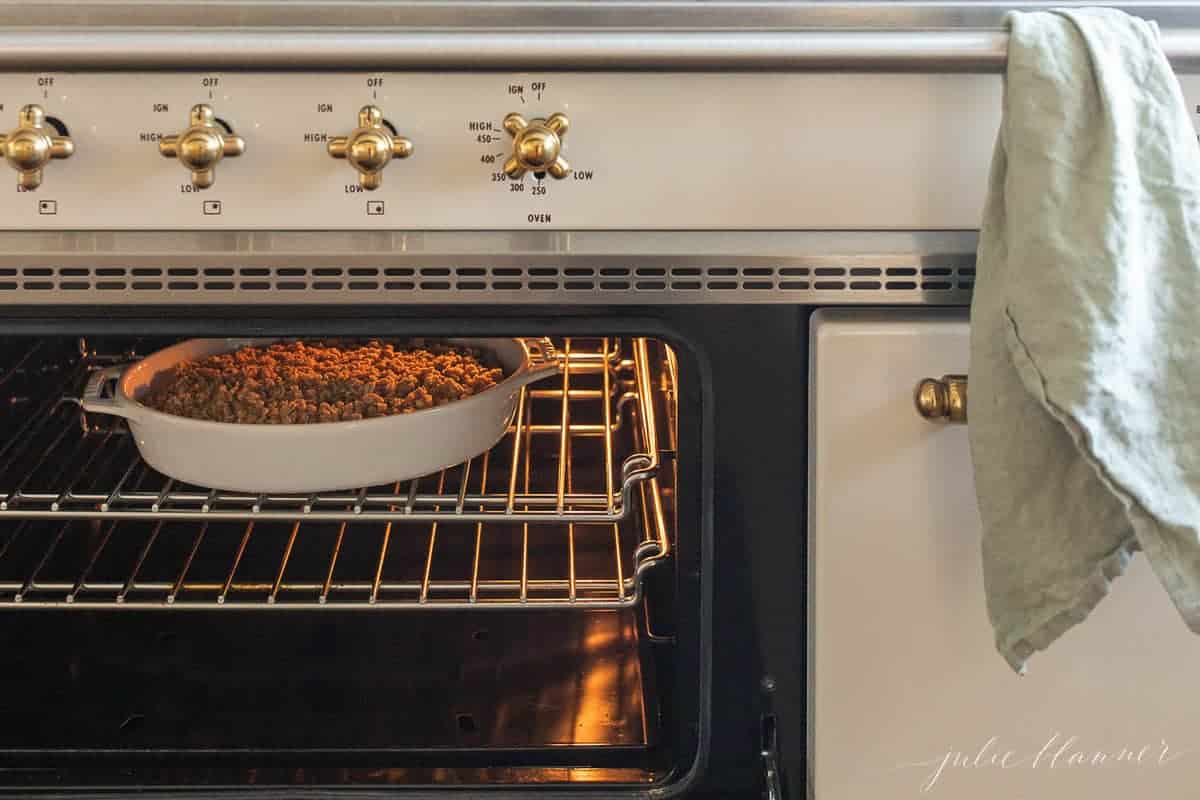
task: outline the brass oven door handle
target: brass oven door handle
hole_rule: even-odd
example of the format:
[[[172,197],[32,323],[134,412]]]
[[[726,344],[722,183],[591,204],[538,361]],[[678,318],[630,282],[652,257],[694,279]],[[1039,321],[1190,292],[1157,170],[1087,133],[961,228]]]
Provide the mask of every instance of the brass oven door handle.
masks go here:
[[[915,403],[918,413],[927,420],[959,424],[965,424],[968,420],[967,406],[968,386],[968,376],[959,374],[943,375],[940,379],[926,378],[919,382],[915,391]]]

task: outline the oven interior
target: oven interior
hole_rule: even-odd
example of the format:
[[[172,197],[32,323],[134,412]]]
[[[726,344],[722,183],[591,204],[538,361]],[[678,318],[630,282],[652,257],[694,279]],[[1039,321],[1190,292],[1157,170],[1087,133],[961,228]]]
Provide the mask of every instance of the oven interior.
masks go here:
[[[559,375],[523,389],[506,435],[492,450],[439,473],[390,485],[308,495],[255,495],[182,484],[144,464],[123,419],[84,413],[76,402],[89,375],[103,367],[137,359],[182,337],[14,336],[0,340],[0,677],[0,748],[13,768],[0,772],[1,786],[246,785],[607,785],[631,788],[672,782],[687,770],[699,749],[698,394],[686,350],[666,339],[613,335],[554,338],[565,364]]]

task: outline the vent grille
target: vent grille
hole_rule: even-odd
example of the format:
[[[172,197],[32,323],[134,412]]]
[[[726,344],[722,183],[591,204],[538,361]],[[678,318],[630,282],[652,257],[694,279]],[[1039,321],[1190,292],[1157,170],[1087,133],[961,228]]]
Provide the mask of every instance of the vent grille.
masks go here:
[[[78,303],[242,302],[247,303],[483,302],[497,295],[521,302],[620,302],[649,303],[728,302],[850,303],[879,301],[941,304],[967,303],[974,284],[974,263],[968,258],[957,258],[958,263],[909,265],[730,266],[714,265],[430,266],[229,266],[121,267],[35,266],[0,269],[0,304],[49,302]]]

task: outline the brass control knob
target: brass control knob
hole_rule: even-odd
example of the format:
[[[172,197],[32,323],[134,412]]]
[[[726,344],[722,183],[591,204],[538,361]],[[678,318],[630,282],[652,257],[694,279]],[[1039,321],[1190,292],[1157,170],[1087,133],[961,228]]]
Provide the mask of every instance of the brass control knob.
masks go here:
[[[545,119],[536,118],[528,121],[518,113],[511,113],[504,118],[504,128],[513,138],[513,155],[504,163],[503,170],[510,178],[519,179],[528,171],[548,173],[558,180],[569,174],[569,163],[561,156],[562,138],[569,128],[569,120],[563,113],[556,113]]]
[[[245,140],[226,130],[216,119],[213,109],[205,104],[193,106],[189,113],[189,127],[178,135],[164,136],[159,142],[159,151],[164,157],[177,158],[191,173],[191,184],[200,189],[211,187],[215,180],[215,166],[225,157],[241,156],[245,151]]]
[[[34,190],[42,183],[44,166],[52,159],[62,159],[70,157],[74,151],[74,144],[69,137],[58,135],[58,131],[52,126],[47,124],[44,109],[37,105],[26,105],[18,111],[18,126],[7,134],[0,137],[0,148],[6,161],[18,172],[18,185],[27,190]]]
[[[367,190],[376,190],[382,183],[382,171],[393,158],[404,159],[413,153],[413,143],[408,139],[398,135],[385,125],[382,110],[372,105],[366,105],[358,113],[358,126],[347,136],[334,137],[328,141],[327,150],[332,157],[347,160],[358,173],[358,180],[361,187]]]

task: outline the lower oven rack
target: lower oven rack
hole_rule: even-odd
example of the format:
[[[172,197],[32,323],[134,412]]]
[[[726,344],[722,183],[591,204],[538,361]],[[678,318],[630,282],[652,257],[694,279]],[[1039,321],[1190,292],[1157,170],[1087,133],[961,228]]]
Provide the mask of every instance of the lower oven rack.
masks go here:
[[[613,609],[634,606],[641,600],[644,575],[672,554],[656,479],[638,487],[643,498],[638,519],[606,524],[477,523],[455,530],[445,524],[403,525],[392,523],[188,523],[66,520],[50,528],[45,521],[27,521],[24,528],[0,533],[0,607],[48,608],[209,609],[299,609],[338,608],[350,610],[422,609],[581,608]]]
[[[375,495],[368,491],[307,498],[247,497],[179,488],[141,463],[124,427],[97,428],[73,406],[51,396],[43,413],[65,421],[38,452],[36,477],[43,481],[98,472],[120,473],[113,490],[0,491],[6,507],[0,514],[0,607],[174,609],[354,609],[625,608],[641,601],[644,574],[672,556],[666,500],[673,500],[673,485],[661,484],[647,341],[596,340],[588,350],[582,342],[564,342],[571,364],[556,389],[528,389],[504,443],[470,462],[423,479],[431,489]],[[39,415],[20,416],[22,406],[39,406],[38,397],[10,397],[10,427],[38,425]],[[51,376],[51,385],[73,387],[86,376],[87,363]],[[576,489],[588,480],[600,486],[593,494]],[[618,492],[614,465],[625,465]],[[5,451],[0,449],[0,467],[9,467]],[[12,470],[0,468],[0,479],[11,479]]]

